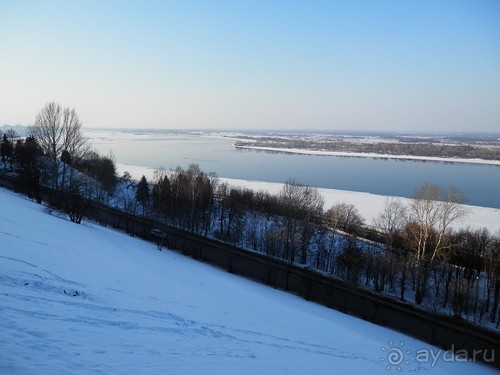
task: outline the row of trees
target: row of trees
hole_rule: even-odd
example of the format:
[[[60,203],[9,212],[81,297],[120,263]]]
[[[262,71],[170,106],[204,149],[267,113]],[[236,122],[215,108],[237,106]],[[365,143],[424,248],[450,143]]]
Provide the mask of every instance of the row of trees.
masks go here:
[[[156,170],[154,177],[154,182],[151,195],[153,206],[157,212],[161,213],[170,219],[173,224],[187,230],[206,235],[211,227],[211,219],[213,215],[217,180],[215,174],[202,172],[197,164],[192,164],[185,170],[179,167],[169,173],[165,169]],[[140,184],[146,183],[144,176]],[[141,195],[141,202],[146,201]],[[138,189],[138,193],[142,192]]]
[[[102,156],[92,150],[83,134],[81,121],[74,109],[64,108],[59,104],[51,102],[45,105],[36,117],[35,123],[28,130],[28,135],[24,140],[12,130],[8,130],[3,136],[1,146],[1,155],[4,168],[8,165],[11,171],[15,168],[28,190],[28,194],[41,204],[43,195],[41,191],[45,188],[49,188],[51,193],[46,195],[50,208],[66,213],[72,221],[80,223],[92,200],[99,200],[103,201],[113,194],[117,181],[116,168],[112,157]]]
[[[355,284],[364,286],[405,300],[409,299],[432,310],[480,321],[499,322],[500,282],[499,272],[500,234],[492,235],[485,230],[453,230],[452,226],[467,215],[461,192],[452,187],[446,189],[428,184],[421,185],[408,206],[395,199],[388,199],[374,226],[369,228],[353,204],[339,203],[325,210],[323,199],[316,189],[289,180],[278,195],[235,187],[219,182],[215,175],[203,173],[195,163],[186,170],[178,168],[173,171],[158,170],[150,184],[144,176],[138,186],[136,199],[141,202],[142,212],[163,221],[197,233],[211,235],[224,241],[294,263],[302,264],[336,276]]]

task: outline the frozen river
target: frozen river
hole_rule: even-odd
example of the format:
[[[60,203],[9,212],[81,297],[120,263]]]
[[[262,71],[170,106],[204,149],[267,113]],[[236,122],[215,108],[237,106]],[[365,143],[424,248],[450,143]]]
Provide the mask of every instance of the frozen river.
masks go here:
[[[322,188],[367,192],[374,194],[407,197],[411,197],[416,188],[424,182],[445,186],[453,185],[463,192],[469,205],[500,208],[500,166],[476,164],[349,157],[289,154],[239,149],[234,148],[235,139],[201,133],[179,133],[164,131],[93,131],[87,134],[95,148],[102,154],[113,152],[116,162],[152,168],[164,167],[168,169],[180,166],[185,168],[192,163],[198,163],[203,171],[216,173],[221,177],[282,183],[290,179],[305,184]]]

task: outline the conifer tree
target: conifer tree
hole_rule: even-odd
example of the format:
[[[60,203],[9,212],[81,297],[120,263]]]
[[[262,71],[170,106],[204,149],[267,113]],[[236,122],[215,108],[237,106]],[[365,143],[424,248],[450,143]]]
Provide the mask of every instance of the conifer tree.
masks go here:
[[[7,134],[3,134],[2,140],[0,146],[0,152],[2,161],[5,168],[6,168],[7,164],[7,160],[11,161],[11,169],[12,167],[13,147],[13,145],[8,138]]]
[[[148,204],[150,196],[149,187],[149,185],[145,176],[143,175],[140,181],[137,185],[136,194],[136,200],[142,205],[143,209],[143,214],[145,214],[146,208]]]

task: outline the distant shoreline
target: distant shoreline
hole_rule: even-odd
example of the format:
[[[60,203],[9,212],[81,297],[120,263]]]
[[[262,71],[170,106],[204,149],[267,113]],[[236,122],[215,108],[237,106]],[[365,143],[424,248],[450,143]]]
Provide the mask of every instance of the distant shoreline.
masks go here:
[[[311,150],[288,148],[280,148],[256,146],[249,146],[235,145],[235,148],[262,151],[267,151],[294,154],[315,155],[324,156],[352,157],[382,159],[391,159],[415,161],[445,162],[454,163],[485,164],[485,165],[500,166],[500,161],[496,160],[475,159],[459,158],[450,158],[426,156],[400,155],[370,153],[359,153],[351,152],[331,151]]]

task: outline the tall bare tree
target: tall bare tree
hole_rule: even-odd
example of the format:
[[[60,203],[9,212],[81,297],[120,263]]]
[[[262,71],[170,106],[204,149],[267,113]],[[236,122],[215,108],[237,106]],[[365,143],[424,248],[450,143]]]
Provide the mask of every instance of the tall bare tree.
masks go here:
[[[66,171],[66,163],[83,157],[89,149],[86,139],[83,135],[82,124],[75,110],[76,109],[64,108],[59,104],[52,102],[45,105],[38,114],[34,124],[31,129],[31,133],[37,140],[48,160],[48,168],[49,172],[48,179],[49,184],[56,190],[62,190],[64,187],[64,182]],[[65,162],[60,169],[59,161],[65,153]]]
[[[406,208],[399,199],[395,198],[386,198],[383,211],[375,218],[374,223],[376,227],[383,231],[386,237],[386,244],[388,249],[392,249],[393,244],[395,236],[401,231],[404,226],[406,213]]]
[[[290,262],[294,262],[297,254],[299,252],[301,264],[306,264],[307,258],[308,245],[313,233],[315,224],[323,213],[324,199],[316,188],[299,184],[292,180],[286,182],[278,196],[278,200],[281,211],[281,226],[283,230],[285,258]]]
[[[170,181],[168,177],[168,172],[164,167],[160,167],[154,171],[153,177],[152,188],[152,197],[153,205],[157,211],[163,214],[167,214],[169,206],[169,200],[171,192],[170,185]]]
[[[464,202],[463,194],[453,186],[446,189],[438,186],[425,183],[415,191],[414,197],[409,205],[405,219],[405,236],[408,246],[413,252],[415,263],[415,300],[417,304],[421,303],[425,295],[431,266],[436,258],[446,258],[453,247],[451,239],[451,225],[466,216],[468,211],[462,203]]]
[[[446,251],[450,249],[451,245],[447,240],[447,234],[451,229],[452,224],[466,216],[468,212],[467,208],[463,205],[464,199],[463,194],[453,186],[446,189],[438,186],[425,183],[416,190],[413,198],[407,210],[406,221],[407,237],[410,247],[414,250],[417,263],[426,260],[433,261],[436,257],[443,256]]]

